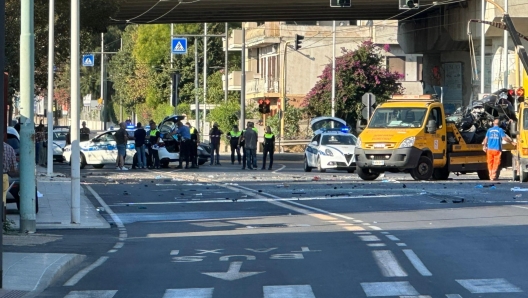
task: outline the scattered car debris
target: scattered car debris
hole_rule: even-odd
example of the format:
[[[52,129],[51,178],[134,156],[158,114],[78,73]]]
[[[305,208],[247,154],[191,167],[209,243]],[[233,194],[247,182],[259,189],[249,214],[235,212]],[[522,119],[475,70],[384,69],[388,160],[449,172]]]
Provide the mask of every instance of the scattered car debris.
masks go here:
[[[453,203],[464,203],[465,200],[463,199],[459,199],[461,200],[452,200]]]
[[[440,203],[446,203],[448,202],[444,199],[445,200],[440,201]]]
[[[511,191],[517,192],[521,192],[528,191],[528,188],[513,187],[512,189],[511,187]]]

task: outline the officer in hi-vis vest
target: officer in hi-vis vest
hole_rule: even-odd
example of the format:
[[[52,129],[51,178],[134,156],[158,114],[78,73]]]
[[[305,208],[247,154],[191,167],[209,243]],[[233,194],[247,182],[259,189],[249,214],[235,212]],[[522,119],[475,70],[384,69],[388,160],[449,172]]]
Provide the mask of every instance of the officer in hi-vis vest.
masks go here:
[[[275,136],[272,132],[270,126],[266,126],[266,131],[264,135],[264,141],[263,160],[263,164],[261,169],[265,171],[266,163],[266,159],[269,152],[270,161],[269,165],[268,170],[272,170],[273,160],[275,145]]]
[[[237,125],[234,125],[232,130],[228,133],[227,137],[230,141],[231,153],[231,160],[233,165],[235,161],[235,152],[236,152],[239,166],[241,163],[241,158],[239,140],[242,134],[241,130],[240,132]]]
[[[188,122],[185,124],[189,127],[191,135],[190,153],[190,157],[192,164],[191,168],[198,168],[198,163],[197,159],[198,157],[197,150],[199,143],[199,131]]]

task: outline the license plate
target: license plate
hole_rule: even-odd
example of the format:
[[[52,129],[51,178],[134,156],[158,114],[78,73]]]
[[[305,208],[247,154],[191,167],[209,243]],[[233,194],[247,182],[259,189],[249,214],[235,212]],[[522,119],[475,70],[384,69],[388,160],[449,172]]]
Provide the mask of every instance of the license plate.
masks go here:
[[[381,143],[376,143],[375,145],[374,143],[374,148],[385,148],[385,144],[383,143],[379,144]]]
[[[373,160],[372,163],[372,165],[384,165],[385,163],[385,161],[383,160]]]

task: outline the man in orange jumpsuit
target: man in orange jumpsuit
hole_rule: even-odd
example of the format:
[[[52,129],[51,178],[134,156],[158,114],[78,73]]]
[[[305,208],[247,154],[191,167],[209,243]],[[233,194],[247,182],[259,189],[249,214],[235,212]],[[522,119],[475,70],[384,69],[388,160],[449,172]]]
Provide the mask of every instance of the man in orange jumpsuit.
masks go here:
[[[495,119],[493,123],[493,127],[489,128],[483,141],[482,145],[484,146],[483,149],[487,154],[487,161],[489,173],[490,180],[497,180],[497,171],[499,167],[501,159],[502,147],[502,142],[503,140],[512,144],[516,145],[510,137],[506,135],[503,129],[499,127],[499,119]]]

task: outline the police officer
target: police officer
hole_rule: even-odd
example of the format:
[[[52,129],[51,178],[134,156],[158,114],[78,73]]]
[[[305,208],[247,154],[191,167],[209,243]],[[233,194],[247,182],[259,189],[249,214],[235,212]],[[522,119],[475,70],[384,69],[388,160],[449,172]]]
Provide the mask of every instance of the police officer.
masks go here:
[[[266,126],[266,131],[264,135],[264,142],[263,161],[262,170],[265,170],[266,163],[266,159],[269,152],[270,160],[268,170],[272,170],[274,152],[275,146],[275,136],[272,132],[270,126]]]
[[[171,133],[173,135],[178,134],[180,142],[179,165],[175,169],[181,169],[183,168],[182,164],[184,160],[186,163],[185,169],[189,169],[189,162],[191,143],[191,135],[189,127],[185,126],[180,120],[177,124],[177,129]]]
[[[211,129],[209,134],[210,138],[211,149],[211,160],[210,165],[216,164],[217,165],[221,165],[219,160],[220,160],[219,152],[221,136],[223,133],[219,128],[219,124],[215,122],[212,129]]]
[[[199,144],[199,131],[188,122],[186,124],[188,128],[189,126],[191,136],[190,149],[190,157],[192,165],[191,168],[198,168],[198,163],[197,159],[198,157],[197,152],[197,148]]]
[[[157,127],[155,122],[151,120],[149,124],[150,125],[149,140],[149,155],[151,159],[151,166],[152,170],[154,168],[159,169],[160,165],[159,156],[157,148],[160,138],[160,133],[158,129],[157,131]],[[155,148],[152,147],[156,146]]]
[[[234,125],[232,130],[228,133],[227,137],[230,141],[231,153],[231,160],[233,165],[235,161],[235,150],[236,152],[239,166],[241,163],[241,158],[239,140],[242,134],[241,130],[240,132],[237,125]]]

